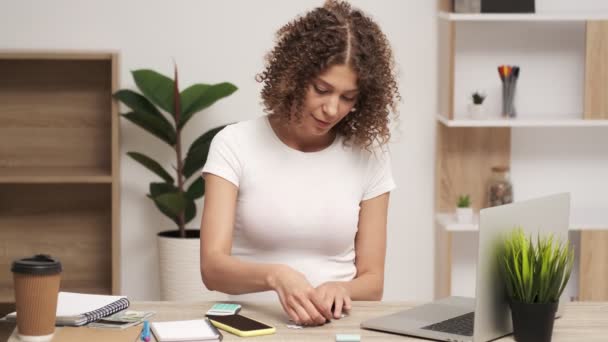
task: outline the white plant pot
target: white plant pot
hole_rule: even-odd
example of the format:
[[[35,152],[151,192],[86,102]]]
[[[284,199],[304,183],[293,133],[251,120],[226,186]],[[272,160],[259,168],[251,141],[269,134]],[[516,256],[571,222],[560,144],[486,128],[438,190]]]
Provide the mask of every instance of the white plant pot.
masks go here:
[[[468,108],[469,115],[472,119],[479,120],[484,119],[485,117],[484,108],[483,104],[479,104],[469,103]]]
[[[472,223],[473,219],[473,212],[472,208],[457,208],[456,211],[457,221],[460,223]]]
[[[161,300],[168,301],[182,301],[203,300],[212,301],[226,299],[227,295],[206,289],[202,281],[200,269],[200,238],[184,238],[166,237],[158,235],[160,287]]]

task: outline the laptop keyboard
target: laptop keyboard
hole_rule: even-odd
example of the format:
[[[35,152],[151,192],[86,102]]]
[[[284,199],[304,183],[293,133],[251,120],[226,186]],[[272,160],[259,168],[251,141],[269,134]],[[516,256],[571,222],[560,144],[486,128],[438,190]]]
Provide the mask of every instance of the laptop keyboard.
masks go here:
[[[472,312],[459,316],[420,328],[423,329],[441,332],[461,335],[466,336],[473,336],[474,316],[474,312]]]

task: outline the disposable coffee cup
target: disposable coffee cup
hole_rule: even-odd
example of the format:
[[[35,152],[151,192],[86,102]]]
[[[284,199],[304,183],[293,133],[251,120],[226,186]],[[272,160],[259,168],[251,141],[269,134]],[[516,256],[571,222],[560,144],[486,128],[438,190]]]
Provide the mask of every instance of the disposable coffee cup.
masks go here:
[[[47,255],[35,255],[35,256],[14,261],[11,269],[13,273],[17,316],[17,333],[20,340],[28,342],[34,342],[51,341],[55,328],[57,303],[62,267],[59,261]]]

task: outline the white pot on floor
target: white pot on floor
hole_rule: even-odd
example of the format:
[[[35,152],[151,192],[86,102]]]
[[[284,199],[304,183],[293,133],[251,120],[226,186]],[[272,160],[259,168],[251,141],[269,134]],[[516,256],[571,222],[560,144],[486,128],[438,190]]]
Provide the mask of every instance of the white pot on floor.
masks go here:
[[[204,300],[212,301],[225,299],[226,295],[206,289],[202,281],[200,270],[200,231],[196,229],[187,230],[187,238],[178,238],[179,234],[177,230],[160,232],[157,237],[159,256],[160,293],[162,301],[181,301]]]

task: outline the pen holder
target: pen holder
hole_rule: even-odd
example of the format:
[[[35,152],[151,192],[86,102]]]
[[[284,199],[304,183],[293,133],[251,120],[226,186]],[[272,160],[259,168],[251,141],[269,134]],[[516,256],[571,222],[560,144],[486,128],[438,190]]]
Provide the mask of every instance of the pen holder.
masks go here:
[[[502,87],[502,113],[503,117],[510,118],[515,118],[517,114],[514,104],[516,84],[515,80],[510,82],[503,82]]]

